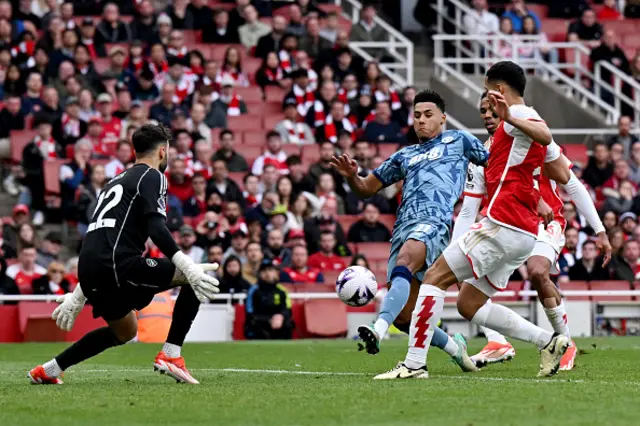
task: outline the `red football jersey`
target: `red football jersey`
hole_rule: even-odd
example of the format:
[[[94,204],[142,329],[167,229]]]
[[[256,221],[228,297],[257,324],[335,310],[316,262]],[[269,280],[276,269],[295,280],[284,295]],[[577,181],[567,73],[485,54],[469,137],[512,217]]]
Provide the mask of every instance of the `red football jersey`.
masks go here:
[[[502,121],[494,136],[489,158],[485,171],[488,199],[490,200],[487,212],[488,217],[497,224],[528,234],[535,238],[538,232],[539,217],[537,211],[537,207],[540,195],[534,175],[539,175],[546,155],[546,147],[534,142],[527,136],[514,127]],[[542,121],[535,110],[524,105],[512,105],[509,110],[514,117],[537,121]]]
[[[103,154],[110,155],[114,155],[117,148],[117,144],[119,141],[122,128],[122,124],[120,119],[116,117],[111,117],[111,120],[108,122],[102,121],[103,131],[101,135],[101,143]]]
[[[346,264],[342,258],[336,255],[332,255],[328,256],[320,252],[318,252],[308,257],[308,267],[323,270],[340,271],[346,268]]]
[[[563,215],[564,203],[558,191],[558,186],[556,182],[543,175],[540,177],[540,192],[543,199],[552,209],[554,213],[554,220],[562,226],[563,233],[566,226],[566,220]]]
[[[307,268],[306,272],[301,272],[297,271],[290,267],[282,269],[291,279],[295,283],[316,283],[320,282],[318,279],[321,273],[320,270],[313,268]]]
[[[42,267],[36,264],[32,273],[28,273],[22,269],[20,263],[11,265],[7,268],[6,275],[14,280],[18,289],[21,294],[33,294],[32,281],[37,278],[38,278],[47,273],[47,270]]]

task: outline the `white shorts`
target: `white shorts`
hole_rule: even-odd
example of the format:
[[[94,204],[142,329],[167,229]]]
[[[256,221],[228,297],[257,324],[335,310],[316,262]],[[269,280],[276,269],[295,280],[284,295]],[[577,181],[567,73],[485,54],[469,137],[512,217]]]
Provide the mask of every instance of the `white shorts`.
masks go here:
[[[487,218],[483,218],[480,222],[473,224],[470,230],[453,243],[447,247],[443,253],[445,260],[460,282],[466,281],[490,297],[498,291],[505,291],[509,278],[515,269],[524,263],[529,256],[536,242],[535,238],[522,232],[516,231],[496,224]]]
[[[530,255],[531,256],[539,256],[549,259],[551,266],[550,273],[557,276],[560,272],[557,262],[559,254],[565,243],[565,239],[562,226],[556,221],[552,221],[545,230],[544,224],[540,224],[536,243]]]

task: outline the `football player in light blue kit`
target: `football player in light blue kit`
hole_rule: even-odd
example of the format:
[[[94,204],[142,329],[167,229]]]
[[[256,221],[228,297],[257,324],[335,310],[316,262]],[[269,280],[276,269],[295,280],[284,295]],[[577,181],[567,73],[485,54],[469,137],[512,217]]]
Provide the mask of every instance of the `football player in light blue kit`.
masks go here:
[[[417,94],[414,100],[414,128],[421,143],[406,147],[395,153],[379,167],[365,177],[359,177],[357,163],[346,154],[332,159],[332,165],[344,177],[355,194],[363,198],[371,197],[381,189],[404,179],[402,197],[392,235],[392,244],[388,267],[388,281],[390,288],[383,302],[379,316],[372,326],[364,325],[358,328],[359,336],[369,354],[378,354],[380,341],[384,338],[391,324],[408,333],[413,308],[424,273],[448,245],[454,206],[460,197],[464,186],[469,162],[483,166],[488,158],[488,153],[480,141],[467,132],[454,130],[442,132],[446,120],[444,100],[437,92],[427,90]],[[438,327],[430,344],[446,351],[464,371],[478,371],[466,352],[466,342],[460,334],[452,339]],[[406,304],[411,296],[413,303]]]

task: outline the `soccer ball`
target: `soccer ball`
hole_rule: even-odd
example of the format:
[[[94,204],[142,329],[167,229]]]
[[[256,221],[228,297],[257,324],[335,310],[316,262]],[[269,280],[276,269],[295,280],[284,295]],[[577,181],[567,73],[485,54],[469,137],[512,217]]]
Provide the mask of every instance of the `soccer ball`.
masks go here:
[[[336,292],[341,301],[350,306],[359,307],[366,305],[374,298],[377,291],[377,283],[375,275],[371,271],[364,267],[360,266],[350,266],[340,273],[336,282]]]

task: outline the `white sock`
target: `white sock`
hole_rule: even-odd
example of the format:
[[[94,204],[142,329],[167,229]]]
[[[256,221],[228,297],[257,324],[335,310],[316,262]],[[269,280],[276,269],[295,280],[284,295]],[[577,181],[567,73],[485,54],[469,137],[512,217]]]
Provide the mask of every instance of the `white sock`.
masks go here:
[[[408,352],[404,364],[408,367],[414,369],[422,367],[426,365],[427,355],[434,331],[442,315],[445,293],[444,291],[430,284],[422,284],[420,288],[419,295],[412,316],[410,331]]]
[[[165,343],[162,350],[168,358],[177,358],[181,356],[181,346],[175,345],[176,344]]]
[[[457,354],[459,347],[455,340],[449,336],[449,337],[446,344],[443,349],[447,354],[453,357]]]
[[[499,333],[494,330],[481,326],[479,326],[480,331],[483,333],[489,342],[494,342],[505,345],[508,343],[506,339],[503,335]]]
[[[501,305],[490,303],[482,306],[476,313],[471,321],[474,324],[487,327],[497,331],[507,336],[535,344],[540,348],[544,348],[551,339],[553,334],[531,323],[513,311]]]
[[[555,332],[563,335],[570,336],[570,333],[568,325],[568,320],[565,307],[563,300],[560,305],[554,308],[544,308],[545,313]]]
[[[378,335],[380,340],[384,339],[390,326],[384,319],[380,318],[378,318],[374,324],[374,329]]]
[[[55,378],[60,376],[62,372],[62,371],[57,362],[55,358],[43,364],[43,369],[44,369],[47,376],[51,378]]]

